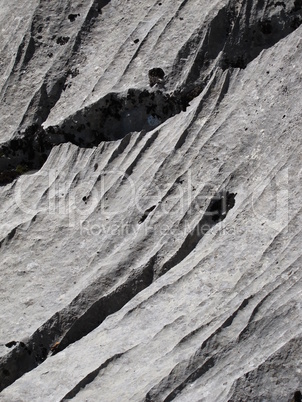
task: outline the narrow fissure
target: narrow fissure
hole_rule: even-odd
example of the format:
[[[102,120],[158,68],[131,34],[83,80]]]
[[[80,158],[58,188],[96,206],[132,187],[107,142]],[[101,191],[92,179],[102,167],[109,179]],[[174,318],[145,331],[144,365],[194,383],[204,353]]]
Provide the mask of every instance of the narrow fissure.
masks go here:
[[[212,199],[208,207],[199,223],[195,227],[187,236],[181,246],[173,256],[162,267],[159,273],[156,273],[160,276],[162,275],[178,264],[189,255],[208,231],[214,226],[225,219],[230,209],[234,208],[236,193],[231,193],[225,190],[224,190],[217,193]]]

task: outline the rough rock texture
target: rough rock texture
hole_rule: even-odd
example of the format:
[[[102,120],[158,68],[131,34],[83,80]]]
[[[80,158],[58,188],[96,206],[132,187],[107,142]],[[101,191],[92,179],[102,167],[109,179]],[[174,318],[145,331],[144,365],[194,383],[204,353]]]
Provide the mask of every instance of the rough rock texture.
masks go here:
[[[1,254],[0,371],[0,402],[65,401],[221,401],[300,401],[302,387],[301,218],[302,34],[302,1],[226,0],[130,0],[126,1],[102,0],[49,1],[37,0],[0,0],[0,250]]]

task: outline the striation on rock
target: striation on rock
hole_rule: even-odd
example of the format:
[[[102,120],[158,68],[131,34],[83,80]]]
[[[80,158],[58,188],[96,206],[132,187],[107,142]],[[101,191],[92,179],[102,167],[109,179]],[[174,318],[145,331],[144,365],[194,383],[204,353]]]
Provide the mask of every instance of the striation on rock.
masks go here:
[[[12,1],[9,7],[0,0],[0,100],[0,249],[1,253],[0,370],[0,402],[38,401],[210,401],[288,401],[301,395],[301,226],[301,91],[302,1],[296,0],[263,2],[254,0],[165,0],[123,1],[97,0],[65,2]]]

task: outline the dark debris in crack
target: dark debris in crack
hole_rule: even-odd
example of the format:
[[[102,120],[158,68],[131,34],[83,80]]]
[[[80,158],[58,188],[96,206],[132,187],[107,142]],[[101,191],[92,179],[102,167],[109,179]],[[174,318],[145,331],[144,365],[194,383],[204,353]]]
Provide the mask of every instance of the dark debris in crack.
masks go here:
[[[70,142],[80,147],[87,148],[94,147],[105,141],[115,141],[123,138],[128,134],[132,132],[148,131],[153,130],[169,118],[181,112],[186,110],[187,104],[180,94],[166,94],[159,90],[150,92],[146,90],[129,89],[126,94],[110,93],[92,105],[81,110],[67,119],[60,126],[52,126],[45,129],[40,125],[36,124],[29,127],[23,132],[18,132],[15,138],[0,146],[0,185],[5,185],[30,169],[40,169],[46,160],[51,150],[55,145]]]
[[[272,1],[256,8],[253,0],[242,1],[232,0],[216,14],[206,31],[200,29],[198,35],[186,43],[179,53],[175,66],[177,70],[181,69],[183,61],[193,48],[198,48],[195,59],[187,78],[181,88],[170,94],[164,91],[164,81],[169,79],[173,82],[173,76],[166,77],[164,72],[159,66],[149,70],[149,79],[152,90],[129,89],[126,94],[110,93],[95,103],[75,113],[58,126],[49,127],[45,130],[37,123],[30,126],[23,132],[16,133],[15,138],[0,146],[0,185],[6,185],[30,169],[40,169],[54,146],[63,143],[70,142],[81,147],[93,147],[104,141],[113,141],[121,139],[131,132],[149,131],[155,128],[171,117],[185,110],[192,100],[202,92],[213,73],[207,69],[214,63],[223,70],[237,68],[244,69],[262,50],[270,47],[299,27],[302,22],[302,0],[295,0],[294,4],[284,7],[280,2]],[[43,110],[49,110],[51,105],[41,99],[39,109],[42,114],[36,121],[40,121],[47,117]],[[69,71],[63,77],[58,86],[63,87],[67,76],[74,73]],[[60,43],[66,42],[68,38],[63,38]],[[199,48],[198,42],[203,43]]]

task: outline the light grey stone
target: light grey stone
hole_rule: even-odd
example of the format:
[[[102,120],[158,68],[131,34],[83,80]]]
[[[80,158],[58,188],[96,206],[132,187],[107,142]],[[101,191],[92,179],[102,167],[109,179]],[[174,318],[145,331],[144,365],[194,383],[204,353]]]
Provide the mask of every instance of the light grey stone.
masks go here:
[[[73,1],[0,1],[0,249],[1,267],[0,300],[0,402],[102,401],[106,402],[217,401],[298,401],[302,387],[301,368],[301,274],[301,127],[302,5],[300,1],[215,0]]]

